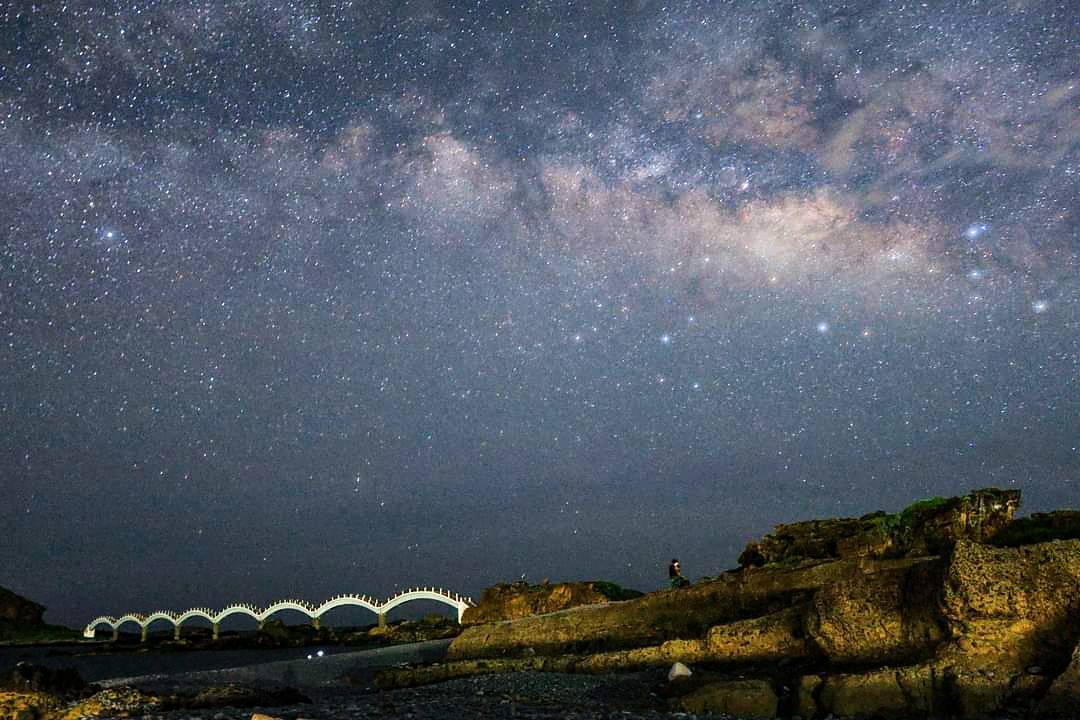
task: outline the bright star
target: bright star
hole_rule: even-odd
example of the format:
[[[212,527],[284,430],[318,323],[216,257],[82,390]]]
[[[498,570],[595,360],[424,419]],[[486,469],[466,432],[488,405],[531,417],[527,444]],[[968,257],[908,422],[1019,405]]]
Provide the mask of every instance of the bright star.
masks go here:
[[[817,331],[821,334],[827,334],[830,330],[830,323],[823,321],[818,323],[816,327]]]
[[[1037,314],[1041,314],[1047,310],[1049,306],[1048,302],[1040,299],[1033,302],[1031,306],[1033,311]]]
[[[665,345],[670,345],[672,341],[672,337],[668,334],[665,334],[660,337],[660,342]]]
[[[988,231],[989,227],[985,224],[973,224],[968,226],[964,232],[965,237],[970,240],[976,240]]]

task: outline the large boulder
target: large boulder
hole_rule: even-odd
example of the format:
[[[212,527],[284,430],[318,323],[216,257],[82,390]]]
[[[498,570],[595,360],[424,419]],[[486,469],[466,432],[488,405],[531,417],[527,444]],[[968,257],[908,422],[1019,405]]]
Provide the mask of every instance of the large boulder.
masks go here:
[[[857,673],[846,673],[805,676],[800,682],[797,713],[804,717],[869,717],[885,720],[915,718],[989,718],[1018,713],[1028,717],[1035,702],[1046,690],[1048,678],[1024,672],[1004,672],[983,668],[977,670],[929,662],[914,665],[880,668]]]
[[[979,667],[960,664],[944,667],[945,694],[953,716],[961,718],[996,718],[1006,713],[1023,717],[1029,716],[1038,700],[1045,694],[1050,682],[1048,678],[1021,670],[983,665]]]
[[[939,660],[965,667],[989,667],[1018,670],[1034,665],[1065,667],[1080,635],[1080,574],[1080,539],[1011,548],[996,548],[966,541],[957,543],[948,566],[942,593],[942,611],[950,627],[951,639],[939,651]]]
[[[1066,668],[1080,633],[1080,595],[1074,590],[1080,586],[1080,539],[1009,548],[997,548],[965,541],[956,543],[942,587],[941,606],[950,630],[949,639],[940,646],[933,661],[944,673],[950,703],[956,716],[967,718],[987,717],[1008,710],[1028,713],[1049,688],[1052,678],[1043,674],[1042,668]]]
[[[882,720],[948,716],[948,708],[942,679],[938,670],[928,665],[917,665],[873,670],[861,673],[829,675],[824,677],[813,675],[804,677],[800,682],[798,713],[804,717],[825,716],[882,718]]]
[[[16,594],[0,586],[0,620],[16,625],[42,625],[45,607]]]
[[[692,713],[714,713],[742,718],[772,718],[777,717],[779,698],[771,683],[763,679],[740,679],[738,680],[720,680],[703,685],[679,700],[678,705],[685,711]]]
[[[743,567],[796,562],[807,559],[878,558],[911,557],[946,553],[960,538],[983,543],[999,533],[1011,522],[1020,502],[1020,491],[989,488],[975,491],[963,497],[929,499],[918,502],[895,514],[875,513],[861,517],[810,521],[779,525],[761,540],[749,543],[738,559]]]
[[[478,605],[467,609],[462,616],[462,624],[472,625],[516,619],[529,616],[545,614],[574,607],[627,599],[640,596],[640,592],[623,589],[613,583],[597,581],[528,585],[524,582],[498,584],[484,590]]]
[[[919,558],[910,560],[886,561],[864,561],[861,572],[855,573],[847,580],[827,585],[816,593],[805,614],[804,632],[822,656],[837,664],[859,664],[906,663],[928,657],[947,634],[947,628],[938,606],[938,593],[944,572],[944,562],[938,558]]]

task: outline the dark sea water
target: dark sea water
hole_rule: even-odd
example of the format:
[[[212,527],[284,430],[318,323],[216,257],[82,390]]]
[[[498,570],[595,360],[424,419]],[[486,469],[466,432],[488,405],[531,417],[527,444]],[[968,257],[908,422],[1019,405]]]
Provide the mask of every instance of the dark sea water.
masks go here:
[[[357,648],[339,647],[314,647],[247,650],[215,650],[180,652],[162,652],[122,653],[102,655],[84,655],[89,646],[82,644],[37,646],[0,646],[0,672],[4,672],[21,660],[56,668],[75,667],[86,681],[93,682],[112,678],[154,674],[168,674],[228,668],[281,661],[306,659],[308,655],[321,650],[327,655],[345,652],[355,652]]]

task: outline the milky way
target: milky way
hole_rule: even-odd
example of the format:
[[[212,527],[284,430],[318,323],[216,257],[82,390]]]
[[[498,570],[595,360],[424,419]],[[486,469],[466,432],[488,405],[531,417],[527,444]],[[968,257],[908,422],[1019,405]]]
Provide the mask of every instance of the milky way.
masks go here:
[[[21,2],[0,10],[0,393],[2,472],[0,583],[48,604],[51,620],[80,624],[96,613],[354,592],[388,596],[398,585],[433,584],[472,594],[499,580],[604,578],[652,590],[676,554],[691,577],[730,568],[743,543],[781,521],[897,509],[916,499],[991,485],[1021,487],[1028,512],[1080,501],[1080,12],[1070,3],[582,3],[290,2],[187,0],[169,3]]]

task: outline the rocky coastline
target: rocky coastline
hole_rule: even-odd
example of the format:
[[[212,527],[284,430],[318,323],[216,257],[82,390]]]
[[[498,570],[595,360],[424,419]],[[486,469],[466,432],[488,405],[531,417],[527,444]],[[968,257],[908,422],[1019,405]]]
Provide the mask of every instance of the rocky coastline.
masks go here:
[[[0,718],[152,717],[245,720],[259,714],[282,718],[408,717],[649,718],[679,713],[705,717],[774,718],[1074,718],[1080,690],[1080,512],[1062,511],[1015,519],[1020,492],[985,488],[962,497],[921,501],[899,513],[785,524],[745,547],[737,568],[682,588],[639,594],[602,582],[507,584],[490,587],[435,656],[377,670],[328,664],[290,690],[255,673],[189,679],[189,687],[179,688],[176,678],[136,679],[117,687],[55,688],[45,675],[32,682],[0,681]]]
[[[687,588],[663,591],[620,602],[581,605],[546,614],[490,621],[468,627],[450,645],[447,662],[436,666],[387,670],[378,677],[380,688],[402,687],[480,674],[528,671],[611,673],[666,667],[678,662],[693,668],[691,676],[671,685],[672,709],[750,717],[985,718],[1011,713],[1032,717],[1073,717],[1080,690],[1080,514],[1070,510],[1015,520],[1020,491],[983,489],[962,497],[921,501],[899,513],[783,525],[745,548],[738,568]]]

